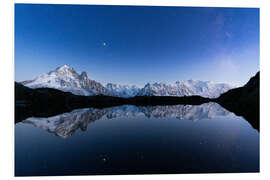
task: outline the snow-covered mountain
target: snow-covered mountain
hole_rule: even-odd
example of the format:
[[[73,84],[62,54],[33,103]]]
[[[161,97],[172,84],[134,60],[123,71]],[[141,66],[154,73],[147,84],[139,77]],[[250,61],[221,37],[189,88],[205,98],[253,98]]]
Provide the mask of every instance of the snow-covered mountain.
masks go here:
[[[140,90],[140,88],[139,88],[134,85],[130,86],[131,85],[122,85],[110,83],[108,83],[107,85],[106,83],[106,88],[115,95],[121,97],[133,97],[137,95]]]
[[[207,81],[198,81],[190,80],[183,82],[176,81],[178,82],[171,84],[159,83],[147,84],[141,89],[133,85],[122,85],[109,83],[104,86],[100,83],[94,80],[89,79],[86,72],[79,74],[71,67],[65,65],[55,69],[55,70],[48,73],[43,74],[39,76],[33,80],[28,80],[20,83],[26,86],[32,88],[43,88],[45,87],[57,89],[67,92],[70,92],[77,95],[83,95],[88,96],[101,94],[105,95],[123,97],[146,96],[180,96],[201,95],[199,96],[214,98],[227,91],[235,87],[225,84],[220,84]]]
[[[215,83],[207,81],[189,80],[187,81],[181,82],[177,81],[177,82],[173,84],[157,83],[151,84],[149,83],[144,86],[137,95],[140,96],[182,96],[201,95],[199,96],[213,98],[219,97],[219,95],[235,87],[232,86],[227,84],[221,83]]]
[[[85,96],[101,94],[106,95],[112,95],[111,92],[100,83],[89,79],[86,72],[82,72],[81,74],[78,74],[73,68],[66,65],[65,65],[55,69],[55,70],[48,73],[43,74],[39,76],[33,80],[27,81],[22,82],[22,84],[28,87],[33,88],[45,88],[43,87],[58,89],[66,92],[70,92],[77,95],[85,95]]]

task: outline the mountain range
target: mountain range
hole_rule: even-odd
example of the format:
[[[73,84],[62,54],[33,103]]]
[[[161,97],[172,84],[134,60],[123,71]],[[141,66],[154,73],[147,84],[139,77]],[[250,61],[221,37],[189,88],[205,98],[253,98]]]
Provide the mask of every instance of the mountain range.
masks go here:
[[[70,67],[66,65],[63,65],[48,73],[43,74],[39,76],[32,80],[27,80],[20,83],[23,85],[34,89],[39,88],[51,88],[60,90],[66,92],[70,92],[76,95],[90,96],[97,95],[101,95],[121,97],[127,98],[137,96],[187,96],[198,95],[204,97],[211,98],[215,98],[219,97],[222,93],[226,92],[234,87],[228,84],[222,83],[215,83],[208,81],[190,80],[182,82],[177,81],[173,84],[157,83],[147,83],[142,89],[134,85],[122,85],[118,84],[108,83],[104,85],[96,81],[89,78],[86,72],[82,72],[81,74],[77,73],[74,68]]]

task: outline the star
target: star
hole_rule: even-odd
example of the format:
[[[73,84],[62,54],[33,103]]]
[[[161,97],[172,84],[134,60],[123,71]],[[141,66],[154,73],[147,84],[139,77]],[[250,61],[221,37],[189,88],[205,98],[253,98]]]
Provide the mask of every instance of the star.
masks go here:
[[[105,42],[103,42],[102,45],[105,46],[108,44]]]

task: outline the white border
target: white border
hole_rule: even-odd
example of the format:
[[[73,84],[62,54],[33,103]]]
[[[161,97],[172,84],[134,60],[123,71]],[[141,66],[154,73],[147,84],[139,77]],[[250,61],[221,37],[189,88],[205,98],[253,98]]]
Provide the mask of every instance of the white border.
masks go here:
[[[94,4],[105,5],[103,4],[110,5],[139,5],[158,6],[203,6],[224,7],[259,7],[259,5],[261,1],[255,0],[14,0],[15,3],[39,3],[60,4]]]
[[[270,88],[270,68],[270,58],[269,53],[270,49],[269,42],[270,33],[269,22],[270,12],[268,0],[151,0],[69,0],[16,0],[14,1],[8,0],[5,4],[0,6],[1,38],[1,64],[0,68],[1,96],[1,119],[0,117],[1,123],[1,158],[0,175],[1,179],[14,179],[14,122],[14,100],[13,96],[14,92],[14,73],[13,40],[14,29],[13,24],[14,17],[13,12],[14,8],[13,3],[38,3],[61,4],[95,4],[118,5],[133,5],[166,6],[190,6],[213,7],[260,7],[261,25],[260,39],[261,43],[260,49],[261,49],[260,67],[261,71],[261,129],[260,133],[261,143],[261,173],[225,174],[190,174],[168,175],[150,175],[106,176],[80,176],[38,177],[22,177],[18,179],[54,179],[58,180],[63,179],[103,179],[107,178],[114,179],[131,179],[144,178],[157,179],[157,180],[165,178],[177,179],[182,178],[195,179],[199,178],[208,180],[215,179],[223,179],[238,178],[253,179],[257,178],[264,179],[269,179],[270,175],[269,155],[270,151],[270,145],[269,147],[270,138],[269,134],[270,130],[270,119],[268,113],[268,107]]]

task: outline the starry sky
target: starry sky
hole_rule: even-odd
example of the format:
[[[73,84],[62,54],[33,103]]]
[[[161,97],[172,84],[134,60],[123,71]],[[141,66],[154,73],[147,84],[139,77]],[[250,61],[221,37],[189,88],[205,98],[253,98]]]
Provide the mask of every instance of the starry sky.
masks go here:
[[[79,73],[86,71],[90,79],[105,83],[110,82],[124,84],[134,84],[140,87],[147,83],[159,82],[172,83],[191,79],[227,83],[238,86],[244,85],[259,69],[259,8],[253,8],[173,7],[131,6],[60,5],[37,4],[15,4],[15,81],[20,81],[32,79],[41,74],[53,70],[57,67],[66,64],[72,67]]]

